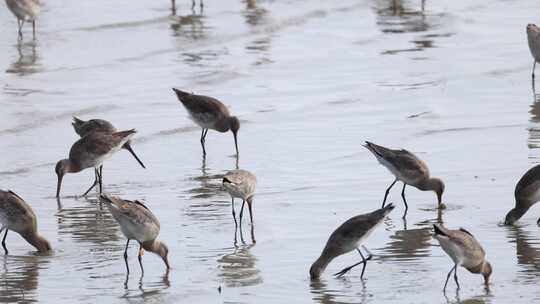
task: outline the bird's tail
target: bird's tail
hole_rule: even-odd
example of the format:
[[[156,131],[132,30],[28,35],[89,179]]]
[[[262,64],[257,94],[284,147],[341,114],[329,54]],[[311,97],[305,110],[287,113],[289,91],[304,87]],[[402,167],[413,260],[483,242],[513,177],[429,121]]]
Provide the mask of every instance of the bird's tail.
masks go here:
[[[82,120],[77,117],[73,116],[73,120],[72,125],[76,132],[78,133],[79,128],[87,121]]]
[[[438,224],[435,224],[433,225],[434,229],[435,235],[448,236],[445,230],[447,229],[442,226],[443,225],[439,226]]]
[[[187,97],[193,94],[184,91],[178,90],[180,89],[173,88],[172,90],[175,92],[180,101],[182,101],[182,99]]]

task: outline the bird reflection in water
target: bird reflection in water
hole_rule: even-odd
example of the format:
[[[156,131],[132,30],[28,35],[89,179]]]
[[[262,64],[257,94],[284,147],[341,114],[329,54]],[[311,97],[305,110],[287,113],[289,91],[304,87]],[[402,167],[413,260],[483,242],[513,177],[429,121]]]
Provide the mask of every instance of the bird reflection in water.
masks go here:
[[[516,253],[518,265],[522,266],[519,273],[532,282],[538,283],[540,278],[540,240],[536,237],[537,227],[533,225],[531,228],[535,231],[532,233],[527,231],[522,227],[516,225],[512,226],[504,226],[507,230],[507,237],[510,243],[516,243]]]
[[[325,280],[310,280],[310,291],[314,302],[324,304],[338,304],[353,303],[349,301],[354,298],[354,303],[366,303],[372,298],[368,298],[368,295],[366,287],[366,282],[363,280],[354,283],[360,283],[362,286],[361,290],[358,286],[352,286],[352,285],[347,277],[341,277],[337,282],[344,284],[343,288],[335,287],[329,288]],[[338,299],[343,297],[344,301]],[[355,294],[346,294],[353,292]]]
[[[217,260],[220,273],[218,275],[220,279],[222,279],[226,287],[239,287],[254,286],[263,283],[263,279],[261,276],[260,270],[256,267],[256,258],[250,251],[254,244],[247,246],[234,247],[233,252],[222,256]]]
[[[200,40],[206,37],[206,33],[205,33],[207,29],[204,24],[205,18],[202,13],[202,8],[198,15],[194,9],[189,14],[181,15],[176,15],[172,17],[172,22],[170,26],[174,37],[184,38],[193,41]]]
[[[531,126],[529,128],[529,134],[528,145],[529,149],[536,149],[540,147],[540,94],[537,94],[535,88],[533,81],[532,91],[533,95],[533,103],[531,104],[529,112],[531,116],[530,119]]]
[[[453,33],[425,33],[434,30],[439,28],[444,21],[444,14],[434,15],[425,13],[425,1],[385,0],[376,0],[373,8],[377,16],[377,25],[383,33],[388,34],[413,33],[424,33],[424,34],[411,41],[415,46],[403,49],[392,49],[383,51],[382,54],[392,55],[404,52],[415,52],[434,47],[434,38],[445,37],[451,36]]]
[[[38,62],[39,58],[37,50],[37,44],[36,40],[31,42],[19,42],[16,44],[16,48],[18,56],[16,60],[9,67],[5,72],[8,73],[15,74],[21,76],[30,75],[41,71],[41,67]]]
[[[246,8],[242,13],[245,19],[247,25],[251,27],[254,32],[262,34],[260,35],[256,35],[255,39],[248,42],[245,48],[248,53],[260,55],[252,65],[260,65],[274,62],[269,58],[272,39],[273,34],[270,32],[266,32],[262,26],[269,24],[270,19],[269,16],[269,11],[264,8],[258,6],[256,0],[245,0]]]
[[[162,292],[170,287],[169,274],[168,270],[164,275],[159,278],[161,279],[151,282],[144,282],[142,273],[137,283],[137,289],[129,289],[129,275],[126,275],[124,283],[124,288],[125,292],[122,298],[136,298],[142,300],[146,303],[147,302],[162,303],[166,302],[168,296]]]
[[[46,268],[49,262],[47,259],[39,255],[15,256],[11,255],[7,255],[3,257],[0,278],[0,303],[23,303],[36,302],[37,291],[38,285],[39,269]]]

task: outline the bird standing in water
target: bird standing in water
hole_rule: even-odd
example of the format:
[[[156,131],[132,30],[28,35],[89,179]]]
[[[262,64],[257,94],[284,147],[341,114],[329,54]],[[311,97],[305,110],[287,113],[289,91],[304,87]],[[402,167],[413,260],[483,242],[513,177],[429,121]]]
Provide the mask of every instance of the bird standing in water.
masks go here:
[[[9,252],[5,243],[8,231],[11,230],[20,234],[23,238],[40,252],[46,252],[51,250],[51,245],[47,240],[38,234],[37,229],[37,218],[31,207],[20,197],[12,191],[6,191],[0,190],[0,235],[3,230],[6,230],[2,241],[2,246],[6,255]]]
[[[236,152],[237,156],[239,154],[238,149],[237,134],[240,127],[240,122],[237,117],[230,115],[229,111],[225,105],[217,99],[207,96],[191,94],[174,88],[173,90],[188,112],[193,121],[202,128],[202,131],[200,140],[202,147],[204,157],[206,154],[205,145],[205,141],[208,130],[211,129],[224,133],[230,130],[233,134],[235,143]]]
[[[406,185],[413,186],[420,190],[425,191],[431,190],[437,194],[439,208],[444,209],[444,204],[442,204],[442,197],[445,187],[441,179],[430,177],[429,169],[425,163],[409,151],[405,150],[392,150],[366,141],[365,147],[376,157],[378,161],[390,171],[396,178],[387,189],[385,193],[382,205],[384,207],[388,195],[390,190],[398,180],[403,182],[403,186],[401,194],[405,207],[404,218],[407,214],[408,208],[407,202],[405,196],[405,189]]]
[[[40,0],[6,0],[6,3],[11,12],[16,16],[18,25],[18,33],[19,39],[23,39],[22,29],[25,22],[32,22],[33,33],[33,37],[35,40],[35,36],[36,28],[35,21],[40,12]]]
[[[101,119],[91,119],[87,121],[82,120],[76,117],[73,117],[72,125],[76,133],[81,137],[85,136],[92,132],[98,132],[113,133],[118,131],[109,121]],[[124,144],[122,148],[130,152],[132,155],[143,168],[146,168],[142,161],[138,157],[133,150],[131,146],[131,141],[129,141]],[[98,177],[102,176],[103,166],[101,165],[99,169],[95,169],[95,182],[98,183]]]
[[[168,247],[163,243],[157,240],[160,229],[160,224],[158,220],[150,210],[145,205],[138,201],[134,201],[124,200],[117,197],[102,195],[101,198],[108,208],[113,216],[120,226],[122,232],[127,239],[124,255],[125,263],[128,275],[130,273],[127,258],[127,252],[130,240],[136,240],[139,244],[138,260],[143,274],[144,270],[142,263],[142,257],[144,250],[152,252],[160,256],[165,264],[168,272],[170,268],[168,260]]]
[[[540,165],[537,165],[526,172],[517,183],[514,194],[515,198],[515,207],[508,212],[505,219],[505,225],[512,225],[524,215],[532,206],[540,200]],[[540,226],[540,217],[536,223]]]
[[[228,172],[223,178],[223,186],[231,196],[232,202],[232,214],[236,225],[238,225],[236,218],[234,204],[234,198],[238,198],[243,199],[240,214],[240,224],[241,224],[243,213],[245,203],[247,202],[249,210],[251,223],[253,224],[253,220],[252,209],[253,198],[257,182],[255,175],[248,171],[244,170],[234,170]]]
[[[537,62],[540,62],[540,28],[534,24],[528,24],[526,28],[528,43],[531,54],[533,58],[532,79],[534,82],[535,74],[535,66]]]
[[[348,220],[338,227],[330,236],[320,256],[312,265],[310,269],[310,275],[311,279],[318,279],[327,266],[334,258],[354,250],[357,250],[363,261],[347,267],[334,275],[339,276],[343,275],[358,265],[363,264],[361,278],[363,278],[367,263],[372,257],[371,253],[362,244],[372,232],[394,208],[393,203],[373,212],[356,216]],[[361,245],[368,255],[366,259],[360,248]]]
[[[137,131],[129,130],[114,133],[92,132],[75,142],[71,148],[69,158],[61,160],[56,164],[55,171],[58,176],[56,197],[59,197],[63,178],[66,173],[76,173],[88,168],[94,168],[96,173],[98,168],[102,165],[105,160],[109,158],[123,147],[125,143],[129,141]],[[84,196],[94,187],[99,183],[100,193],[102,190],[102,175],[99,174],[93,184],[83,195]]]
[[[459,290],[460,286],[458,282],[457,271],[458,266],[462,266],[472,273],[479,273],[483,275],[485,284],[487,287],[489,283],[489,278],[492,273],[492,268],[490,263],[485,259],[486,255],[484,250],[480,244],[470,232],[462,228],[458,230],[451,230],[444,227],[444,226],[435,224],[434,229],[435,233],[434,238],[438,240],[442,248],[451,258],[455,264],[448,273],[443,290],[445,291],[451,274],[454,272],[454,279]]]

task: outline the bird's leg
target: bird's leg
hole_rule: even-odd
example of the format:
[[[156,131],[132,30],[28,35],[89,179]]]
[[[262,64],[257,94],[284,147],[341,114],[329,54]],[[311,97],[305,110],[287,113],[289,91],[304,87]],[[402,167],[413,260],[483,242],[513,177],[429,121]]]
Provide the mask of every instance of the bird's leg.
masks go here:
[[[201,137],[200,141],[202,146],[203,151],[203,155],[206,155],[205,146],[205,140],[206,134],[208,130],[209,129],[202,129]]]
[[[33,38],[35,41],[36,31],[35,20],[32,21],[33,34]]]
[[[203,2],[205,1],[201,0],[200,1],[200,6],[201,14],[202,14],[204,6],[204,3]]]
[[[2,241],[2,246],[4,250],[6,255],[8,254],[8,250],[5,243],[6,238],[8,230],[8,229],[9,228],[5,227],[1,229],[0,230],[0,235],[1,233],[5,228],[6,230],[6,231]]]
[[[444,287],[443,288],[443,292],[445,292],[450,276],[452,273],[457,267],[457,265],[453,266],[455,267],[452,267],[450,271],[448,272]]]
[[[176,1],[174,0],[172,0],[172,14],[175,15],[176,15]]]
[[[142,243],[139,243],[140,246],[138,256],[138,260],[141,268],[142,276],[144,275],[144,269],[142,263],[142,256],[144,252],[144,250],[142,246]]]
[[[246,201],[244,200],[243,200],[240,212],[239,218],[240,226],[242,225],[242,221],[244,206]]]
[[[366,264],[368,260],[372,259],[372,255],[369,251],[365,250],[368,252],[368,256],[366,259],[363,255],[360,250],[360,249],[357,248],[357,250],[361,257],[362,257],[362,261],[350,266],[343,269],[339,272],[334,274],[335,276],[340,277],[347,273],[348,272],[353,268],[361,264],[364,264],[363,271],[362,269],[361,279],[363,276],[363,274],[365,270],[365,264]],[[365,247],[362,248],[366,249]]]
[[[456,283],[457,287],[457,290],[461,289],[460,288],[460,286],[458,282],[457,271],[457,265],[455,265],[454,275],[454,279]]]
[[[98,169],[95,169],[94,174],[95,172],[95,178],[94,182],[87,191],[82,194],[82,196],[86,196],[98,183],[98,178],[99,180],[98,174],[99,176]]]
[[[237,223],[235,210],[234,205],[234,197],[232,197],[232,213],[235,224],[235,227],[238,227],[238,223]]]
[[[130,240],[131,239],[128,239],[126,245],[124,254],[124,258],[127,271],[128,276],[130,272],[130,270],[129,272],[128,257],[127,252]]]
[[[252,223],[251,228],[251,233],[252,243],[255,244],[256,242],[255,236],[254,233],[254,226]]]
[[[533,82],[535,78],[535,73],[534,73],[535,71],[536,59],[533,59],[533,63],[532,76]]]
[[[23,29],[24,20],[20,20],[18,31],[20,41],[21,40],[23,39],[22,27]]]
[[[398,179],[396,178],[387,189],[385,193],[384,200],[383,198],[383,203],[381,208],[384,208],[386,200],[391,188],[392,188],[397,181]]]
[[[100,186],[99,193],[101,194],[103,191],[102,174],[103,169],[103,165],[102,164],[99,168],[99,188]]]
[[[250,220],[252,227],[253,225],[253,219],[252,206],[252,202],[251,198],[247,200],[249,212],[250,214]]]
[[[367,250],[365,246],[362,246],[366,251],[368,254],[368,258],[366,259],[363,255],[360,249],[357,249],[358,252],[362,258],[363,264],[364,262],[361,274],[361,279],[363,279],[363,277],[367,264],[367,260],[370,260],[372,258],[372,254]]]
[[[407,214],[408,208],[407,202],[405,198],[405,191],[406,183],[403,183],[403,188],[401,194],[405,207],[405,211],[403,217],[404,218],[405,218]]]

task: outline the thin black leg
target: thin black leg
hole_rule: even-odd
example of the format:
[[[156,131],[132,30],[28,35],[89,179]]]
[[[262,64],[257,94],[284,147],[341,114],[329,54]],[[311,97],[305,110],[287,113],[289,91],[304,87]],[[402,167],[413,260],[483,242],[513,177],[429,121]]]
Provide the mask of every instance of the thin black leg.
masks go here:
[[[127,271],[128,276],[130,272],[128,262],[128,257],[127,252],[130,240],[131,239],[128,239],[126,245],[124,254],[124,258]]]
[[[18,20],[18,32],[19,40],[22,40],[23,38],[22,29],[24,22],[23,20]]]
[[[6,255],[8,254],[8,250],[5,243],[8,231],[10,230],[6,227],[5,229],[6,231],[2,240],[2,246],[4,250]]]
[[[6,229],[6,234],[4,234],[4,238],[2,240],[2,247],[4,247],[4,253],[7,254],[8,254],[7,248],[6,245],[6,241],[7,231],[8,231],[7,227],[5,228],[4,228],[0,229],[0,235],[4,229]]]
[[[533,81],[535,78],[535,73],[534,73],[535,71],[536,59],[532,59],[534,60],[533,62],[532,77]]]
[[[175,15],[176,15],[176,4],[175,2],[177,1],[173,0],[172,1],[172,14]]]
[[[33,34],[33,38],[35,41],[36,31],[35,20],[32,21]]]
[[[362,253],[360,249],[357,249],[357,250],[361,257],[362,258],[363,266],[361,274],[361,279],[363,279],[363,276],[367,265],[367,261],[363,254]]]
[[[232,213],[235,224],[235,227],[238,227],[238,223],[237,223],[235,210],[234,205],[234,196],[232,199]]]
[[[457,265],[455,265],[454,275],[454,279],[456,283],[458,291],[460,288],[460,286],[458,281],[457,272]]]
[[[382,207],[380,208],[384,208],[387,197],[389,194],[390,190],[395,184],[398,180],[397,178],[396,178],[387,189],[385,193],[385,195],[383,200]]]
[[[405,197],[405,191],[406,183],[403,183],[403,188],[401,194],[405,207],[405,211],[403,217],[404,218],[406,217],[408,209],[408,205]]]
[[[447,276],[443,290],[444,291],[445,291],[449,280],[450,276],[455,269],[456,269],[457,265],[455,265],[455,266],[451,268],[452,269],[448,272]]]
[[[208,131],[208,129],[202,129],[201,135],[201,139],[200,140],[203,151],[203,155],[206,155],[205,146],[205,138]]]
[[[253,225],[253,218],[252,205],[252,201],[250,201],[252,200],[248,201],[248,207],[250,215],[250,220],[252,227]]]
[[[243,200],[240,212],[239,219],[240,225],[242,225],[243,212],[245,203],[245,200]]]
[[[340,277],[347,273],[348,272],[353,268],[361,264],[364,264],[363,269],[361,274],[361,278],[362,278],[364,273],[367,261],[372,259],[372,254],[364,247],[363,247],[368,253],[369,254],[367,258],[364,257],[360,250],[360,249],[357,248],[358,253],[359,253],[362,258],[362,261],[352,265],[343,269],[339,272],[334,274],[335,276]]]
[[[99,178],[98,176],[99,174],[97,169],[96,168],[94,172],[95,174],[95,179],[93,183],[88,189],[88,190],[83,193],[82,196],[86,196],[98,183]]]
[[[103,166],[102,164],[99,168],[99,187],[100,187],[99,191],[100,195],[103,191],[102,174],[103,176],[102,172],[103,170]]]
[[[144,269],[142,263],[142,256],[144,251],[143,250],[142,243],[139,243],[140,246],[138,255],[138,259],[142,274],[143,276],[144,274]]]

